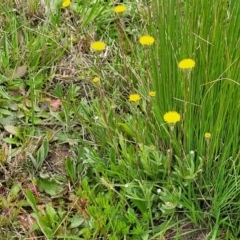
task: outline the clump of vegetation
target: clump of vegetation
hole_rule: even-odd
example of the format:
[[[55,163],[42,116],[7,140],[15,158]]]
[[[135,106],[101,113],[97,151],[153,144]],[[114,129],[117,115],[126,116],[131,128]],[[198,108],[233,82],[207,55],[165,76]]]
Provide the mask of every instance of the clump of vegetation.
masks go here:
[[[0,3],[0,107],[1,146],[0,153],[0,234],[3,239],[132,239],[136,240],[171,239],[240,239],[240,212],[238,202],[240,194],[240,142],[239,138],[240,128],[238,121],[240,117],[239,64],[239,28],[240,4],[232,1],[211,2],[206,0],[192,1],[126,1],[120,2],[99,0],[89,1],[76,0],[69,1],[32,0],[28,3],[10,0]]]

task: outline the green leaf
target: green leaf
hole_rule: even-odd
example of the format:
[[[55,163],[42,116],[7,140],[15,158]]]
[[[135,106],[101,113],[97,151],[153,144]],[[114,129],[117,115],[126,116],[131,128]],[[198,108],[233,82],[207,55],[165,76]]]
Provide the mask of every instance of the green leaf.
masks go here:
[[[43,143],[37,152],[37,158],[36,156],[37,164],[38,164],[37,168],[41,168],[42,165],[48,154],[49,150],[49,141],[46,139],[44,139]]]
[[[51,92],[60,99],[62,99],[64,95],[63,93],[63,89],[61,84],[56,84],[55,89]]]
[[[20,141],[16,138],[4,138],[4,142],[11,144],[14,144],[18,146],[20,145]]]
[[[82,218],[78,216],[74,216],[71,220],[70,222],[71,222],[69,227],[71,228],[75,228],[78,227],[83,224],[85,220]]]
[[[129,136],[134,137],[137,135],[135,133],[127,124],[123,123],[118,123],[118,125],[119,125],[121,130],[128,134]]]
[[[37,212],[37,205],[36,207],[37,202],[35,198],[35,197],[31,191],[27,189],[25,195],[28,202],[34,211]]]
[[[37,179],[36,183],[39,188],[40,191],[43,191],[52,196],[54,196],[60,193],[63,189],[64,188],[53,180],[43,179]]]
[[[5,76],[0,74],[0,82],[2,83],[3,82],[7,82],[8,80],[9,79]],[[0,88],[1,90],[1,86]]]
[[[22,135],[20,129],[12,125],[5,125],[4,128],[8,133],[12,134],[17,137],[21,139],[22,139]]]
[[[50,224],[49,221],[48,217],[45,215],[40,216],[36,211],[33,213],[31,213],[31,216],[36,219],[38,224],[37,225],[36,227],[35,225],[35,229],[38,229],[38,226],[40,226],[40,228],[43,232],[48,238],[46,239],[52,239],[51,236],[52,235],[54,231],[53,230],[49,224]]]
[[[15,117],[11,115],[14,114],[12,112],[10,116],[8,116],[4,118],[0,118],[0,124],[4,125],[2,126],[8,125],[10,125],[8,124],[12,125],[16,124],[17,121]]]
[[[5,115],[12,115],[12,111],[6,110],[8,109],[0,108],[0,114]]]
[[[11,189],[10,193],[14,195],[15,196],[17,196],[21,189],[19,185],[18,184],[14,184],[11,188]]]
[[[69,177],[70,177],[72,183],[74,184],[76,177],[76,169],[74,165],[74,162],[69,158],[67,158],[65,162],[65,168]]]
[[[140,235],[142,239],[143,240],[148,240],[149,238],[149,233],[146,231],[141,234]]]
[[[53,208],[51,203],[48,203],[46,206],[46,212],[51,223],[51,225],[52,225],[59,220],[58,214],[57,213],[54,208]]]

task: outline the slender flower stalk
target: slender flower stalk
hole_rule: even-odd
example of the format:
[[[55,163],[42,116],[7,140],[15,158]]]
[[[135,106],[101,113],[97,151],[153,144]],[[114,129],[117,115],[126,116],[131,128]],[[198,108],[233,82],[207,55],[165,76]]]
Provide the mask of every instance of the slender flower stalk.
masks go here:
[[[139,123],[138,118],[138,110],[137,105],[138,107],[138,103],[141,99],[141,96],[138,94],[130,94],[129,97],[129,101],[133,103],[134,109],[134,113],[133,113],[135,120],[135,124],[136,138],[135,149],[136,155],[135,153],[136,157],[136,167],[139,168],[139,156],[138,156],[139,151],[139,147],[138,130],[138,126],[139,128],[138,121]]]
[[[173,133],[175,125],[181,118],[180,114],[174,111],[171,111],[164,114],[164,121],[168,123],[170,130],[170,136],[169,153],[168,170],[168,176],[170,176],[171,172],[171,167],[173,152]]]
[[[123,61],[123,71],[125,76],[128,76],[128,69],[126,61],[125,52],[126,50],[124,49],[127,49],[126,44],[129,41],[125,41],[125,38],[127,38],[127,35],[125,31],[124,16],[123,14],[127,9],[125,5],[117,5],[113,10],[115,13],[115,20],[118,33],[119,48],[120,52],[121,58]],[[127,86],[131,89],[131,85]],[[129,80],[127,83],[130,84],[131,84]]]
[[[173,153],[173,137],[174,125],[169,125],[170,127],[170,137],[169,150],[169,154],[168,169],[168,176],[170,176],[171,172],[172,159]]]
[[[205,136],[206,146],[206,161],[208,161],[209,157],[209,144],[211,136],[211,134],[207,132],[206,134],[205,132],[204,138]]]
[[[206,154],[205,158],[206,164],[206,168],[209,169],[211,168],[211,162],[209,161],[209,157],[210,143],[211,135],[208,131],[206,134],[205,132],[204,138],[205,136],[206,148]],[[209,173],[209,171],[206,172]],[[208,177],[210,177],[209,175]]]
[[[156,91],[149,91],[148,93],[148,97],[146,102],[145,119],[145,125],[143,129],[142,136],[142,142],[145,143],[145,140],[149,131],[151,123],[151,118],[150,118],[152,114],[152,107],[154,99],[156,96]]]
[[[187,111],[187,109],[190,97],[190,89],[191,71],[195,66],[195,61],[192,59],[182,59],[178,64],[179,69],[183,70],[184,72],[185,77],[186,81],[186,84],[183,84],[186,86],[185,91],[184,108],[184,110],[182,120],[182,131],[184,137],[186,134],[187,129],[185,129],[186,124],[185,123],[185,119]],[[186,147],[187,141],[186,143],[187,139],[186,136],[183,140],[184,147]]]
[[[108,134],[112,141],[113,143],[114,141],[113,136],[110,128],[109,125],[107,117],[107,111],[105,106],[104,101],[105,96],[103,87],[100,81],[99,82],[101,74],[102,76],[100,69],[101,69],[100,54],[106,48],[106,44],[103,42],[101,41],[91,42],[91,49],[96,52],[96,62],[98,74],[99,77],[96,77],[91,81],[96,84],[96,82],[98,87],[99,101],[100,105],[103,119]],[[116,151],[117,151],[117,147],[115,146]]]
[[[149,50],[148,46],[154,45],[152,44],[156,41],[155,40],[152,36],[148,35],[144,35],[139,38],[139,43],[147,48],[143,49],[145,50],[145,60],[146,64],[145,68],[147,80],[146,83],[147,81],[147,87],[149,91],[150,89],[150,82],[149,65],[150,60],[149,55]]]

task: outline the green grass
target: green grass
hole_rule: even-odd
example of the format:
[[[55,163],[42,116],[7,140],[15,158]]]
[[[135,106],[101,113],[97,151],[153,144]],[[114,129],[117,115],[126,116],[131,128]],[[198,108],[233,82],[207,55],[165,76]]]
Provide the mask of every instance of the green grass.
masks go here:
[[[238,121],[240,117],[239,32],[240,3],[225,0],[211,2],[206,0],[192,1],[123,1],[128,11],[118,15],[112,11],[117,2],[100,0],[88,1],[76,0],[67,8],[61,8],[62,1],[31,0],[29,4],[6,1],[1,2],[0,25],[0,144],[0,234],[3,239],[131,239],[135,240],[176,239],[182,240],[199,239],[218,239],[231,240],[240,238],[240,211],[239,207],[240,187],[240,143],[239,139],[240,127]],[[172,127],[164,121],[164,113],[174,110],[180,114],[181,120]],[[196,63],[193,69],[186,71],[177,67],[180,60],[192,58]],[[90,49],[92,41],[102,41],[108,46],[103,52],[97,53]],[[139,37],[150,34],[156,40],[150,47],[139,44]],[[138,94],[142,98],[136,102],[129,102],[129,94]],[[99,77],[100,81],[96,83],[92,82],[93,77]],[[149,96],[150,91],[156,91],[156,97]],[[210,139],[205,138],[205,133],[211,133]]]

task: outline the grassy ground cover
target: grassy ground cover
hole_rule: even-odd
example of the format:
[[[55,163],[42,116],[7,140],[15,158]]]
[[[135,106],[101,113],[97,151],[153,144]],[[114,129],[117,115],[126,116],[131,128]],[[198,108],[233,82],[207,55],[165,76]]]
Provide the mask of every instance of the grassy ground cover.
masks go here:
[[[240,2],[229,0],[213,1],[205,0],[191,1],[183,0],[167,1],[159,0],[145,1],[77,0],[71,1],[31,0],[27,1],[3,0],[0,4],[0,158],[0,236],[4,239],[106,239],[161,240],[176,239],[183,240],[218,239],[231,240],[240,238],[240,168],[239,164],[240,154],[240,84],[238,67],[240,63],[239,35],[240,31]]]

